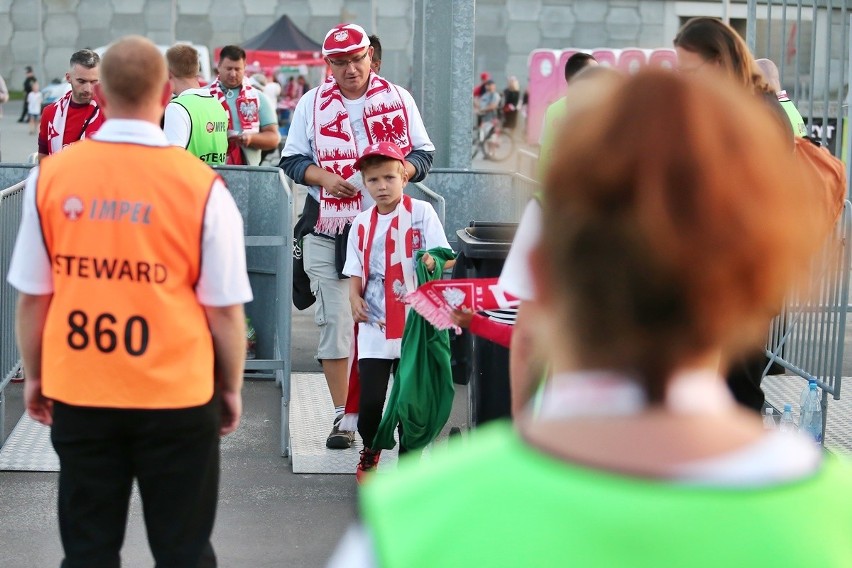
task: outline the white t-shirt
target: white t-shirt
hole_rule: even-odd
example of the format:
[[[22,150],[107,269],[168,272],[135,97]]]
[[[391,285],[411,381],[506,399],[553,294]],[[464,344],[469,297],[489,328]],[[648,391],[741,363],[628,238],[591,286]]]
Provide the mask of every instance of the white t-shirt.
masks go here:
[[[28,114],[33,115],[40,115],[42,107],[43,96],[41,92],[32,91],[27,94],[27,98]]]
[[[395,214],[391,213],[384,215],[378,215],[371,253],[368,277],[363,296],[368,304],[371,322],[385,321],[385,291],[384,287],[386,234]],[[414,233],[415,247],[420,242],[419,250],[440,247],[450,248],[439,219],[431,205],[423,201],[412,198],[412,229]],[[376,323],[360,323],[358,335],[358,358],[396,359],[400,357],[401,339],[386,340],[385,332]],[[358,248],[358,229],[363,226],[366,236],[372,208],[358,214],[353,221],[348,240],[346,260],[343,271],[344,275],[362,277],[363,273],[364,251]]]
[[[282,157],[304,155],[312,158],[317,163],[315,150],[314,103],[319,87],[310,90],[299,100],[293,114],[285,146],[282,151]],[[403,88],[397,87],[403,102],[408,119],[411,143],[414,150],[434,151],[434,146],[430,140],[419,111],[411,94]],[[366,95],[355,100],[343,99],[355,139],[355,143],[359,154],[369,145],[363,114]],[[367,193],[363,191],[362,210],[366,209],[374,203]],[[308,186],[308,193],[319,202],[319,186]]]
[[[524,301],[530,301],[535,299],[534,288],[530,269],[529,258],[530,253],[540,238],[542,218],[541,204],[535,199],[531,199],[526,206],[499,278],[499,286],[509,293]]]
[[[222,182],[218,180],[213,185],[205,210],[203,226],[201,270],[195,292],[200,304],[211,307],[220,307],[246,303],[253,299],[246,268],[242,218],[232,196]],[[52,293],[54,289],[50,260],[44,244],[35,198],[39,167],[34,167],[25,184],[22,218],[8,274],[8,282],[20,292],[32,295],[43,295]],[[140,121],[111,119],[104,124],[93,138],[100,141],[132,143],[167,147],[168,143],[161,129],[152,124]]]

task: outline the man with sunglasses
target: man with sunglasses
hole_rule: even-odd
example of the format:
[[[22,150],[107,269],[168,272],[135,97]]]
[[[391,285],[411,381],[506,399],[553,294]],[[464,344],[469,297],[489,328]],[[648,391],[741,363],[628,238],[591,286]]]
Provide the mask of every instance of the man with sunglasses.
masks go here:
[[[336,263],[335,240],[358,213],[373,204],[354,168],[354,163],[368,145],[383,141],[393,142],[402,149],[409,181],[417,182],[424,179],[431,167],[434,148],[412,96],[404,89],[389,82],[370,70],[374,52],[366,31],[356,24],[339,24],[327,33],[321,50],[332,72],[323,84],[305,94],[295,108],[280,166],[292,180],[309,187],[303,216],[314,230],[303,237],[303,255],[305,271],[311,280],[311,291],[316,299],[316,323],[321,328],[317,359],[321,362],[335,409],[333,428],[325,443],[328,448],[339,449],[349,448],[354,438],[353,428],[341,429],[349,374],[348,361],[354,326],[348,300],[348,283],[340,277],[343,262]]]

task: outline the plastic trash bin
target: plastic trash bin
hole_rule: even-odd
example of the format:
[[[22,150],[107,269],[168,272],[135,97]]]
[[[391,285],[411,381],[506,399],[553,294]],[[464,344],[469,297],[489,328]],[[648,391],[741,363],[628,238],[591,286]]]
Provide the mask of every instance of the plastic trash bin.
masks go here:
[[[509,380],[509,351],[503,347],[465,331],[459,336],[451,335],[451,346],[454,382],[468,385],[468,396],[471,427],[496,419],[510,416],[511,410]],[[452,273],[452,278],[491,278],[499,276],[517,228],[517,223],[474,222],[468,227],[457,231],[460,254]],[[505,310],[488,316],[505,322]],[[513,315],[508,318],[513,321]]]

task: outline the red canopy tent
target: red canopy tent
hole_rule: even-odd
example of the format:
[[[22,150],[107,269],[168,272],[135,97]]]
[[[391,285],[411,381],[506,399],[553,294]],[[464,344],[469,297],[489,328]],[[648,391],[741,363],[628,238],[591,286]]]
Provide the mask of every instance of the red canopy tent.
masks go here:
[[[267,29],[241,44],[247,55],[246,60],[247,67],[259,67],[265,72],[273,71],[282,66],[325,66],[321,51],[321,44],[316,42],[302,32],[287,15],[283,15]],[[217,47],[213,53],[218,63],[221,47]]]

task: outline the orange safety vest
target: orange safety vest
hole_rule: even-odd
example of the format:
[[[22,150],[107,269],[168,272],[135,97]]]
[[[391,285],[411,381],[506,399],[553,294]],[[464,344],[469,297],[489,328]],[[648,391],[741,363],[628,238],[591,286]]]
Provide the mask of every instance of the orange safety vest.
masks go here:
[[[45,245],[50,258],[54,290],[43,333],[42,364],[42,386],[45,397],[80,406],[151,409],[183,408],[205,404],[213,397],[214,351],[205,313],[194,293],[200,270],[204,212],[216,174],[209,167],[182,149],[85,140],[42,162],[38,178],[36,200]]]

